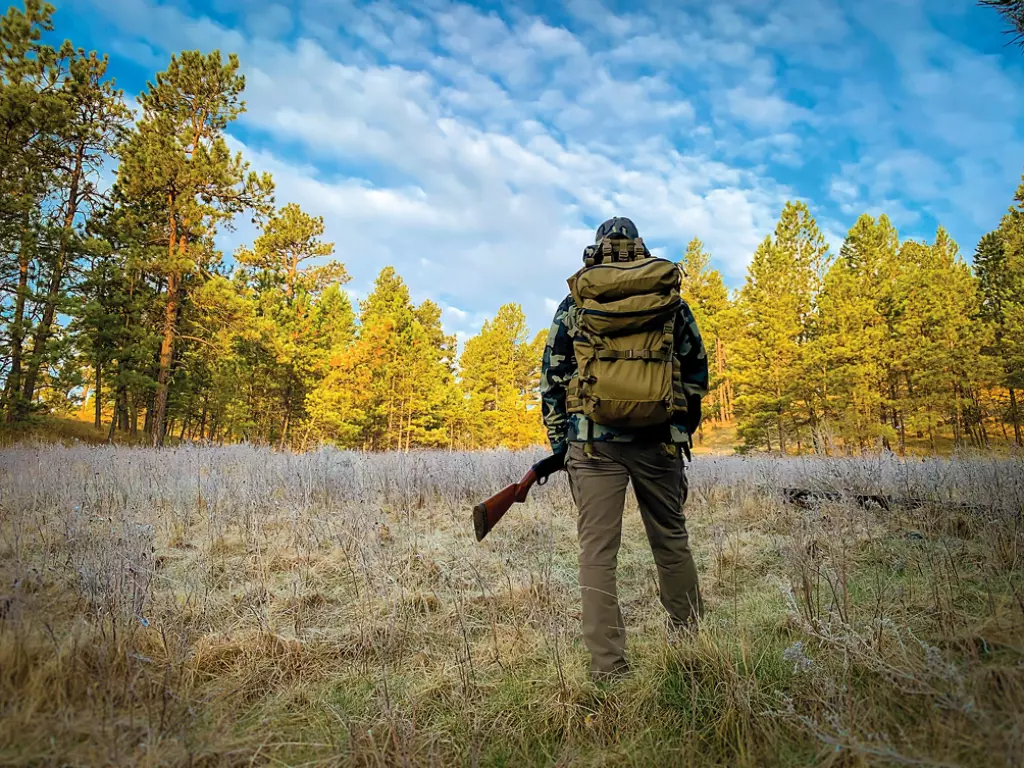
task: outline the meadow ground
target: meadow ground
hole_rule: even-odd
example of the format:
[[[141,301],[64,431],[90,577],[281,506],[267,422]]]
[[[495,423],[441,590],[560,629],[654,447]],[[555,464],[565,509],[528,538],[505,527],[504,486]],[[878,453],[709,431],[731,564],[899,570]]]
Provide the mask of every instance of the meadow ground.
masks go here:
[[[596,688],[588,680],[579,627],[574,513],[564,476],[537,490],[480,545],[472,538],[471,505],[518,477],[537,455],[496,452],[369,455],[332,451],[294,455],[247,447],[147,449],[109,446],[20,445],[0,450],[0,763],[7,765],[358,765],[362,766],[935,765],[1024,766],[1024,462],[1007,458],[899,461],[891,457],[839,460],[700,457],[690,471],[689,527],[710,611],[697,638],[669,638],[658,599],[654,567],[634,506],[627,508],[619,587],[636,674],[616,687]],[[836,499],[808,510],[784,504],[778,489],[793,487],[899,495],[919,502],[885,511]]]

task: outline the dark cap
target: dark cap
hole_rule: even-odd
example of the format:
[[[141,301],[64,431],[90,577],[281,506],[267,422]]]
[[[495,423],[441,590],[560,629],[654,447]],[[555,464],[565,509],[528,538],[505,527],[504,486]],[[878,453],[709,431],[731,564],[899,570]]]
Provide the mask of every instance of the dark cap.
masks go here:
[[[595,243],[599,242],[606,237],[613,235],[618,235],[631,240],[640,237],[636,226],[630,219],[623,217],[616,217],[606,221],[599,226],[596,232]]]

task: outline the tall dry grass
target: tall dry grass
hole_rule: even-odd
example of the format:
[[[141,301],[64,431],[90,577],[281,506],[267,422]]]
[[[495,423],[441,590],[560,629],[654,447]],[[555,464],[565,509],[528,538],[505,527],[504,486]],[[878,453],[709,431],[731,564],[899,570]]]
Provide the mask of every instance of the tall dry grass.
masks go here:
[[[586,654],[580,641],[573,509],[563,477],[538,490],[480,545],[473,541],[470,506],[520,475],[535,455],[510,453],[361,455],[330,450],[298,456],[244,447],[152,449],[39,446],[0,451],[0,763],[18,765],[833,765],[1023,765],[1024,761],[1024,462],[1004,459],[959,460],[702,458],[691,468],[690,528],[710,612],[697,638],[669,637],[657,597],[656,574],[635,509],[628,512],[620,561],[620,591],[636,674],[618,686],[597,689],[586,679]],[[913,497],[918,503],[885,511],[838,501],[803,510],[782,504],[777,489],[791,486]]]

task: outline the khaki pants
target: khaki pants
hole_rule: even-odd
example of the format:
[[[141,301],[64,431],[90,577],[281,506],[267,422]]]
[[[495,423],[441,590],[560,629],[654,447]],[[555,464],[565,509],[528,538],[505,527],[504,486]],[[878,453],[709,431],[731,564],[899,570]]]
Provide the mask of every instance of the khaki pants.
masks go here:
[[[681,455],[663,444],[594,442],[588,455],[584,443],[572,443],[567,454],[567,466],[573,496],[578,509],[579,560],[584,639],[592,657],[591,670],[594,675],[621,672],[628,668],[625,653],[625,628],[617,597],[616,571],[627,482],[631,480],[658,571],[661,601],[676,626],[689,627],[703,610],[697,573],[689,546],[683,506],[688,492]]]

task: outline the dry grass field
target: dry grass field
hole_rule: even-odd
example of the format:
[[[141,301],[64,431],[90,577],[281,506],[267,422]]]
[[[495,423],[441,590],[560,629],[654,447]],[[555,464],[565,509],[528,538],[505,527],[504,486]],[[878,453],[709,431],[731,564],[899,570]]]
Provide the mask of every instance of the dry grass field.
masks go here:
[[[762,766],[805,765],[1024,766],[1024,461],[1001,458],[938,460],[699,457],[691,469],[688,520],[710,612],[697,638],[669,638],[658,599],[654,567],[635,508],[628,508],[620,564],[620,589],[636,673],[616,687],[592,686],[579,633],[574,513],[564,476],[535,491],[480,545],[473,539],[470,508],[521,474],[537,455],[512,453],[364,455],[327,450],[298,456],[247,447],[150,449],[107,446],[20,445],[0,450],[0,763],[5,765],[602,766],[697,765]],[[836,499],[804,509],[784,503],[779,490],[786,487],[890,494],[918,501],[883,511]]]

